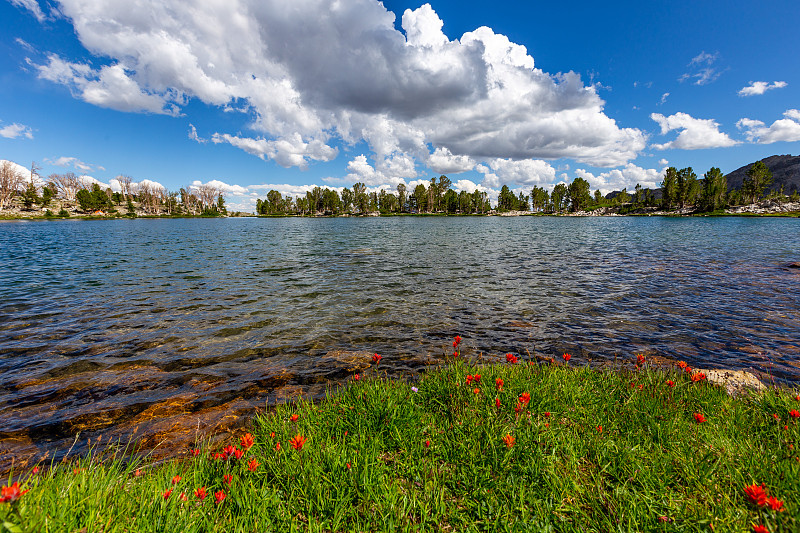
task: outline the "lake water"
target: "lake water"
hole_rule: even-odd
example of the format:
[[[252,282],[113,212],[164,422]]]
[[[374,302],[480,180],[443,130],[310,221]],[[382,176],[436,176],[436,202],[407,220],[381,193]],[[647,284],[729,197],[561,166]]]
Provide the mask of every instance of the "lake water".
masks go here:
[[[800,259],[800,220],[769,218],[699,218],[407,217],[355,219],[206,219],[21,222],[0,222],[0,467],[16,457],[64,450],[81,431],[75,450],[85,449],[84,438],[128,438],[132,433],[167,450],[212,431],[232,430],[255,409],[302,394],[323,397],[327,386],[345,382],[352,373],[369,366],[369,353],[382,354],[381,368],[393,376],[411,376],[450,353],[453,336],[462,335],[464,356],[502,357],[507,352],[548,356],[571,352],[573,365],[631,357],[639,352],[687,361],[691,366],[748,368],[786,385],[800,382],[800,271],[785,266]]]

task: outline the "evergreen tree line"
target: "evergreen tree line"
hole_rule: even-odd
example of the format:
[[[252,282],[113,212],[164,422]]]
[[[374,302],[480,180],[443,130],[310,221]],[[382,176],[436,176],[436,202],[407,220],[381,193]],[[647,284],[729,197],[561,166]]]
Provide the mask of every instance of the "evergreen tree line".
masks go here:
[[[274,215],[295,214],[304,215],[325,214],[330,215],[379,213],[383,214],[416,213],[480,214],[488,213],[491,209],[487,193],[476,190],[472,193],[453,191],[450,179],[445,176],[431,179],[428,187],[419,183],[413,190],[409,190],[405,184],[399,184],[396,189],[396,193],[385,190],[367,192],[365,183],[355,183],[351,189],[345,187],[341,193],[333,189],[316,187],[306,192],[304,197],[283,196],[277,190],[270,190],[265,200],[257,199],[256,212],[260,215]]]

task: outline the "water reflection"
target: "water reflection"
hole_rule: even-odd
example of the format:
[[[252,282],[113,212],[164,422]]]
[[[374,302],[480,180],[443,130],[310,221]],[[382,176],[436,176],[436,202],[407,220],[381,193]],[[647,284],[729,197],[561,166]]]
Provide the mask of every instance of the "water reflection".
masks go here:
[[[548,356],[574,352],[573,362],[629,357],[639,351],[687,360],[692,366],[754,368],[787,383],[800,380],[800,274],[783,266],[798,259],[800,240],[796,219],[524,218],[265,219],[18,222],[0,223],[0,455],[63,449],[77,432],[126,437],[135,430],[153,442],[185,439],[196,433],[235,428],[243,415],[298,394],[323,395],[327,384],[343,382],[349,374],[368,365],[371,352],[384,354],[382,366],[395,377],[416,373],[447,351],[454,334],[463,336],[465,354],[531,353]]]

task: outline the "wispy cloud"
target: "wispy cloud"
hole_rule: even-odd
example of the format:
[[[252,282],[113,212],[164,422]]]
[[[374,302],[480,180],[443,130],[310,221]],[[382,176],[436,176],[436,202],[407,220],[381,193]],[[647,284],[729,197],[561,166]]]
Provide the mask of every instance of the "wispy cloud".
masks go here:
[[[784,81],[776,81],[771,84],[769,82],[759,81],[751,81],[749,86],[747,86],[738,91],[738,95],[743,97],[746,96],[762,95],[768,90],[786,87],[788,84]]]

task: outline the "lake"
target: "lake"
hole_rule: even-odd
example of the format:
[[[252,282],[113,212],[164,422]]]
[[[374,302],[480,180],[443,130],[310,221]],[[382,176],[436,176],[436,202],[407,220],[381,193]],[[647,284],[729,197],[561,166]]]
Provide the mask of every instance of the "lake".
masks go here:
[[[234,431],[254,410],[304,394],[316,398],[370,365],[369,354],[382,354],[381,370],[391,376],[411,378],[428,365],[443,362],[456,334],[463,336],[463,356],[491,360],[509,353],[555,357],[569,351],[574,365],[633,358],[635,353],[662,356],[706,368],[752,369],[764,379],[795,386],[800,380],[800,270],[785,267],[800,258],[800,220],[779,218],[557,217],[395,217],[358,219],[256,218],[83,221],[17,221],[0,223],[0,465],[7,467],[13,457],[63,453],[81,432],[73,451],[86,450],[86,440],[141,438],[146,446],[173,450],[212,432]]]

